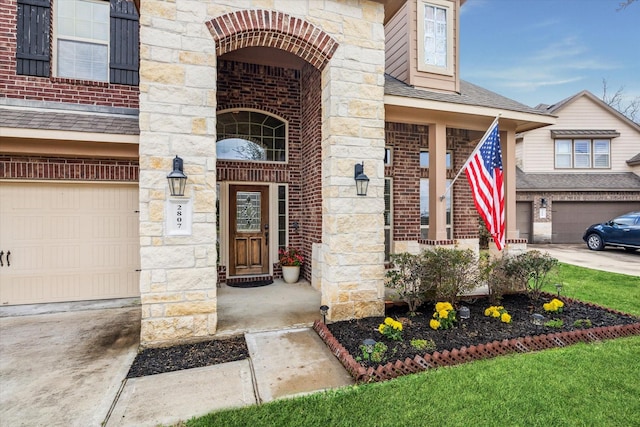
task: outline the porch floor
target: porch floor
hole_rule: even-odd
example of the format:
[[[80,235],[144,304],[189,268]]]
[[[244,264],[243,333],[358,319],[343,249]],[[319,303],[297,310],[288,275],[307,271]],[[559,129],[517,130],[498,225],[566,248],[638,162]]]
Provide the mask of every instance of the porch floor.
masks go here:
[[[253,288],[242,288],[230,287],[224,284],[218,289],[218,324],[216,336],[231,336],[243,334],[247,332],[254,332],[306,327],[312,326],[314,321],[322,318],[319,308],[321,304],[321,294],[311,286],[309,282],[302,280],[293,284],[289,284],[280,279],[274,279],[274,284]]]

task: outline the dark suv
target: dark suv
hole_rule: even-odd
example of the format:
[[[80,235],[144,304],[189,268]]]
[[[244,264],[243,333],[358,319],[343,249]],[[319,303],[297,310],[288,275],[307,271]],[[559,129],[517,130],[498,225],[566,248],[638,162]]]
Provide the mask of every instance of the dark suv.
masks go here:
[[[629,251],[634,251],[640,248],[640,211],[633,211],[617,217],[605,223],[595,224],[588,227],[583,235],[583,239],[587,244],[588,248],[592,250],[601,250],[606,246],[613,246],[622,247]]]

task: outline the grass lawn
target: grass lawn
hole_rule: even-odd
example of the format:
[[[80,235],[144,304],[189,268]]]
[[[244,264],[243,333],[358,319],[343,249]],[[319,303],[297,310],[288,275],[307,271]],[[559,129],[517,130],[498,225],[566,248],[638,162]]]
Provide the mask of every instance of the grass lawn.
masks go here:
[[[424,372],[381,383],[360,385],[292,399],[285,399],[262,405],[218,412],[187,422],[188,427],[216,426],[422,426],[434,423],[440,426],[494,425],[525,426],[640,426],[640,336],[602,342],[576,345],[534,353],[517,354]],[[564,286],[562,295],[594,303],[640,316],[640,278],[560,264],[559,274]],[[548,291],[556,292],[552,285]]]

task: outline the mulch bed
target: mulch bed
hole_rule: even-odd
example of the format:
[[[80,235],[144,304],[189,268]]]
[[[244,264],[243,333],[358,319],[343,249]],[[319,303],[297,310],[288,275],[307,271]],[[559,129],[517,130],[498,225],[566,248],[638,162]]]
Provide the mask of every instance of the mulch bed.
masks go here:
[[[145,349],[137,355],[126,377],[131,378],[212,365],[246,359],[249,355],[245,339],[241,337],[207,341],[164,348],[157,348]]]
[[[403,331],[403,340],[399,342],[386,339],[376,330],[385,317],[376,317],[325,324],[316,321],[314,328],[357,381],[371,381],[382,380],[435,367],[466,362],[513,352],[523,352],[629,335],[640,335],[640,318],[612,310],[562,297],[566,304],[562,313],[553,315],[545,314],[546,319],[563,319],[562,329],[533,325],[531,321],[531,311],[543,313],[542,304],[554,297],[546,294],[541,301],[533,307],[526,295],[507,295],[501,303],[512,317],[512,323],[506,324],[494,318],[484,316],[484,310],[490,305],[485,298],[463,302],[471,311],[470,319],[459,321],[453,329],[435,331],[428,326],[433,314],[433,303],[424,305],[417,316],[409,317],[405,307],[396,306],[387,310],[386,315],[406,322]],[[126,378],[132,378],[246,359],[249,355],[245,339],[241,336],[164,348],[145,349],[137,355]],[[379,364],[362,360],[361,342],[368,337],[383,342],[388,346],[387,357]],[[426,352],[417,350],[410,345],[412,339],[434,340],[435,350]],[[591,327],[585,328],[573,325],[576,320],[590,319]]]
[[[524,352],[568,345],[578,342],[587,342],[605,338],[640,334],[640,319],[620,312],[562,297],[566,304],[562,313],[548,314],[542,308],[543,302],[547,302],[554,296],[547,294],[533,307],[526,295],[507,295],[501,303],[512,317],[511,324],[502,323],[498,319],[484,316],[484,310],[490,305],[485,298],[463,303],[471,310],[471,317],[466,320],[460,320],[455,327],[447,330],[433,330],[428,326],[433,314],[433,303],[424,305],[417,316],[409,317],[405,308],[394,307],[387,310],[387,316],[403,321],[403,341],[394,341],[386,338],[376,330],[385,317],[376,317],[332,323],[327,326],[318,321],[314,327],[351,374],[359,381],[383,380],[435,367],[455,364],[515,352]],[[377,363],[364,360],[361,346],[365,337],[386,343],[388,349],[383,360]],[[562,319],[564,325],[560,328],[533,325],[531,315],[534,310],[545,315],[546,320]],[[416,350],[410,343],[412,339],[433,340],[436,349],[427,351]],[[575,326],[574,322],[589,319],[591,327]]]

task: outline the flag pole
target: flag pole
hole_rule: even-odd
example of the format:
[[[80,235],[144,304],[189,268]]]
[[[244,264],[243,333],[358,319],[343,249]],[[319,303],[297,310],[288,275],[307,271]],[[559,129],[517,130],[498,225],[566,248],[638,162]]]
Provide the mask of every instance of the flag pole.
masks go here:
[[[500,112],[496,117],[483,136],[475,148],[459,171],[454,178],[449,184],[445,190],[445,192],[439,197],[440,201],[444,200],[447,194],[450,190],[453,185],[458,178],[465,169],[473,157],[480,148],[489,135],[491,131],[498,121],[501,116]]]

